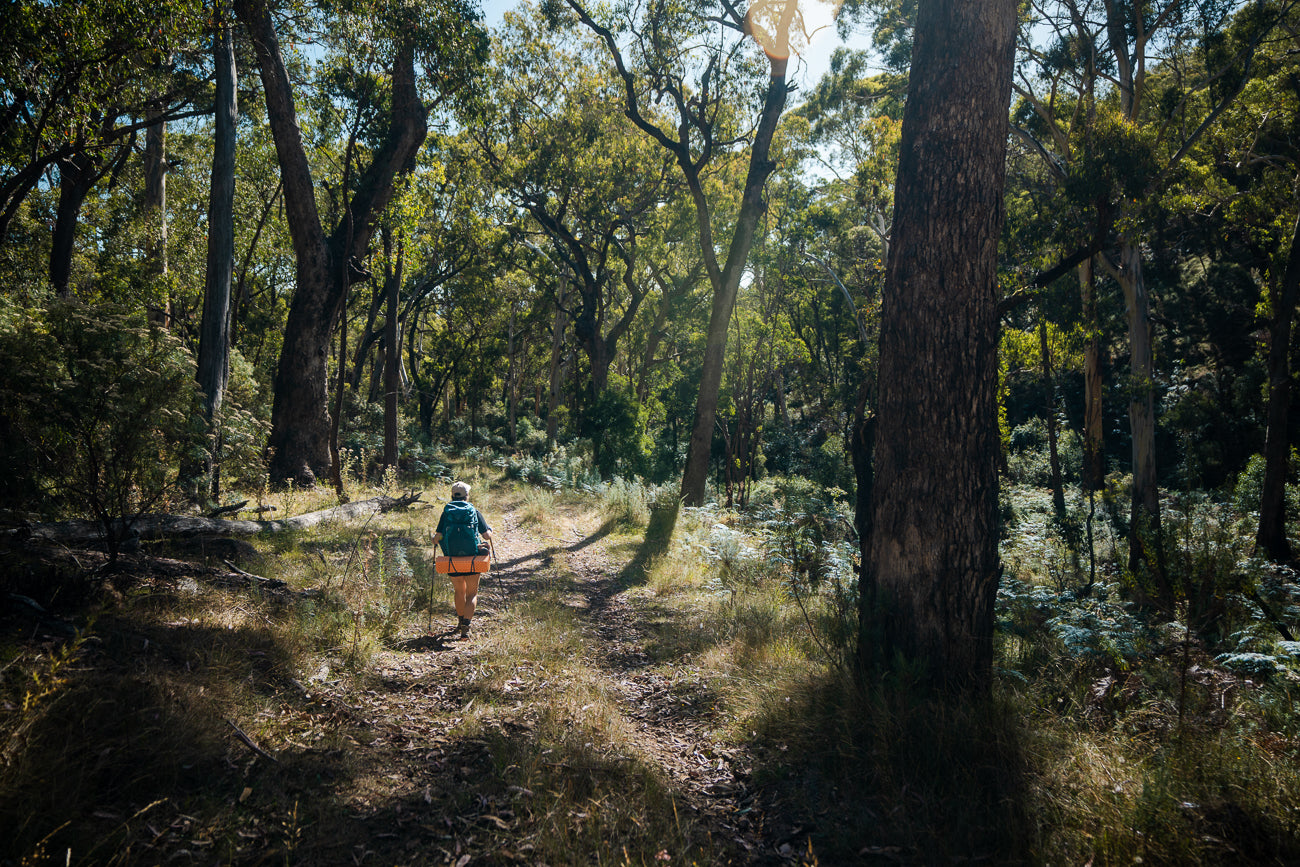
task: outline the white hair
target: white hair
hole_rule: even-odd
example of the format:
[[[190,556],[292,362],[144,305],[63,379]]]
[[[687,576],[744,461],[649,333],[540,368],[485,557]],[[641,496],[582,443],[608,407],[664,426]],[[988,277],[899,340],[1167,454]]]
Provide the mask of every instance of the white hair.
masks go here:
[[[468,499],[470,491],[470,486],[466,483],[462,481],[456,481],[451,487],[451,491],[453,498]]]

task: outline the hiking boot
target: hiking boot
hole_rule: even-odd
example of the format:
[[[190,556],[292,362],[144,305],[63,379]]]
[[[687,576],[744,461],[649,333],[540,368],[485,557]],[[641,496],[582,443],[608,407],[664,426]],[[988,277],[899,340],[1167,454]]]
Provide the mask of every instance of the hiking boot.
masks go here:
[[[470,619],[463,617],[459,617],[458,620],[459,636],[462,638],[467,638],[470,630]]]

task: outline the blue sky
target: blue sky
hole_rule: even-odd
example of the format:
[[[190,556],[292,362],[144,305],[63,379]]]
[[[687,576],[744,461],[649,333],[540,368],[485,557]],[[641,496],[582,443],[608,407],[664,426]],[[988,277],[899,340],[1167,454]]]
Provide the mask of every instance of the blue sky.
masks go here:
[[[792,63],[789,79],[799,85],[799,91],[807,92],[828,69],[831,55],[836,48],[846,44],[852,47],[868,47],[867,36],[855,36],[847,43],[840,40],[831,21],[831,6],[823,1],[806,4],[805,15],[821,15],[820,20],[810,22],[812,27],[820,27],[814,36],[805,57],[798,64]],[[520,0],[479,0],[489,27],[498,26],[504,12],[519,5]]]

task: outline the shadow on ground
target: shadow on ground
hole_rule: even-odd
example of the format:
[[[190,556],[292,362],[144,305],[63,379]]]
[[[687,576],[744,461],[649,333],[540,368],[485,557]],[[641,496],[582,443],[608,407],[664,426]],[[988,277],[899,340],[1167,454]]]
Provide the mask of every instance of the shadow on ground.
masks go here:
[[[648,576],[648,569],[655,559],[667,553],[671,543],[681,506],[680,501],[674,500],[669,503],[659,505],[652,511],[643,541],[632,558],[619,574],[619,581],[625,588],[646,583]]]

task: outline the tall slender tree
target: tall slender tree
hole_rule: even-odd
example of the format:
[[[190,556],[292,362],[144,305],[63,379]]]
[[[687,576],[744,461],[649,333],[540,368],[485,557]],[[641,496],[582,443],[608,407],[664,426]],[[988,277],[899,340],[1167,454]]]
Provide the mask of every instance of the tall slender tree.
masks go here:
[[[644,20],[625,19],[619,29],[601,22],[578,0],[564,0],[582,22],[603,40],[623,84],[625,113],[633,123],[672,155],[683,175],[695,209],[700,247],[713,295],[694,419],[681,486],[682,501],[693,506],[704,502],[729,323],[764,204],[763,188],[775,165],[770,158],[771,144],[790,89],[785,79],[794,36],[804,24],[797,0],[758,0],[747,11],[727,1],[678,7],[661,4],[646,8]],[[767,56],[768,77],[752,132],[729,139],[723,121],[724,98],[745,64],[741,43],[726,36],[748,33],[760,41]],[[743,139],[748,141],[748,166],[730,241],[723,247],[715,241],[716,217],[703,183],[703,171],[719,154]],[[692,53],[694,35],[702,26],[719,30],[699,44],[712,44],[705,57]],[[677,114],[666,122],[646,111],[646,105],[666,101]],[[725,249],[725,260],[718,262],[721,249]]]
[[[216,83],[214,145],[208,218],[208,244],[205,288],[197,364],[197,378],[204,397],[204,414],[210,429],[217,427],[229,373],[230,331],[230,303],[234,262],[234,214],[237,105],[237,73],[232,32],[227,10],[219,6],[216,31],[213,36],[213,52]],[[219,494],[216,453],[219,446],[219,430],[213,430],[218,439],[208,466],[210,493]]]

